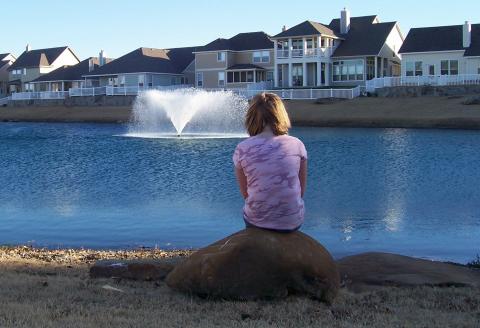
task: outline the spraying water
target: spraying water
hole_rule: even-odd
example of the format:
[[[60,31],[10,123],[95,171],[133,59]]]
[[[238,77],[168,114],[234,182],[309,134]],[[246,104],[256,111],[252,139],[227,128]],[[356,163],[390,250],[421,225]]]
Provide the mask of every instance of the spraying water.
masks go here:
[[[178,89],[176,90],[149,90],[138,95],[133,108],[133,121],[129,128],[128,136],[148,138],[197,137],[205,138],[234,137],[242,137],[246,136],[243,124],[248,103],[246,99],[229,91],[209,91],[193,89]]]

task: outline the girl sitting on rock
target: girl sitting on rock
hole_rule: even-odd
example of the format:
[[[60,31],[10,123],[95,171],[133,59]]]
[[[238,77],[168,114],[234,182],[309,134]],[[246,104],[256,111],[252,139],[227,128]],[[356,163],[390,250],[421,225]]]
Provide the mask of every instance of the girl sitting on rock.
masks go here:
[[[272,93],[260,93],[253,98],[247,111],[245,125],[250,137],[238,144],[233,155],[235,170],[241,193],[246,201],[242,211],[247,228],[254,227],[284,232],[298,231],[304,220],[304,205],[303,196],[305,191],[307,174],[307,154],[304,144],[298,139],[288,135],[288,130],[291,126],[289,118],[282,100],[276,95]]]

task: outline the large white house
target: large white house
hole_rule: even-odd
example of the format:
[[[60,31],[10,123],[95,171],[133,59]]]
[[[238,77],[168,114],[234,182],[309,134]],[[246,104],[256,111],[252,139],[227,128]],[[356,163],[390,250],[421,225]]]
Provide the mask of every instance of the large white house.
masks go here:
[[[472,24],[466,22],[462,25],[444,26],[417,28],[412,28],[408,34],[400,50],[402,57],[402,76],[406,77],[411,76],[436,76],[451,75],[480,74],[480,24]]]
[[[332,20],[328,25],[311,21],[306,21],[288,29],[284,28],[282,32],[272,37],[274,44],[275,61],[274,66],[274,82],[276,87],[304,87],[338,85],[364,85],[366,81],[377,77],[396,76],[400,74],[400,57],[398,53],[404,39],[397,22],[391,22],[381,23],[377,15],[357,17],[351,17],[348,9],[343,9],[339,18]]]

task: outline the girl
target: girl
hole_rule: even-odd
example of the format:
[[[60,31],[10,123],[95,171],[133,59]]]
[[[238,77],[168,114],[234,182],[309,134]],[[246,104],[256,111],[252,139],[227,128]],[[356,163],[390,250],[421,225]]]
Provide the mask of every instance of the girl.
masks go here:
[[[307,154],[304,144],[297,138],[288,136],[288,130],[291,126],[289,118],[282,100],[276,95],[272,93],[261,93],[254,97],[247,112],[245,124],[250,137],[238,144],[233,155],[235,170],[241,193],[246,201],[243,210],[246,227],[255,227],[284,232],[294,231],[300,228],[304,219],[304,206],[303,197],[306,185],[307,169]]]

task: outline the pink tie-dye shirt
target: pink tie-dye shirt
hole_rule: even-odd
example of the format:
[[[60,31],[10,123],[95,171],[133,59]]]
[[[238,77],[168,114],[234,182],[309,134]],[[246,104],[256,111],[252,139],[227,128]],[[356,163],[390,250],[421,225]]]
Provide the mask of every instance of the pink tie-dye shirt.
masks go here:
[[[285,230],[298,228],[303,223],[304,217],[304,204],[301,194],[301,189],[299,177],[300,163],[308,158],[304,144],[297,138],[286,135],[276,136],[267,129],[260,134],[250,137],[238,144],[233,155],[233,161],[236,168],[241,168],[246,176],[248,196],[245,200],[243,211],[245,220],[251,224],[263,228]]]

